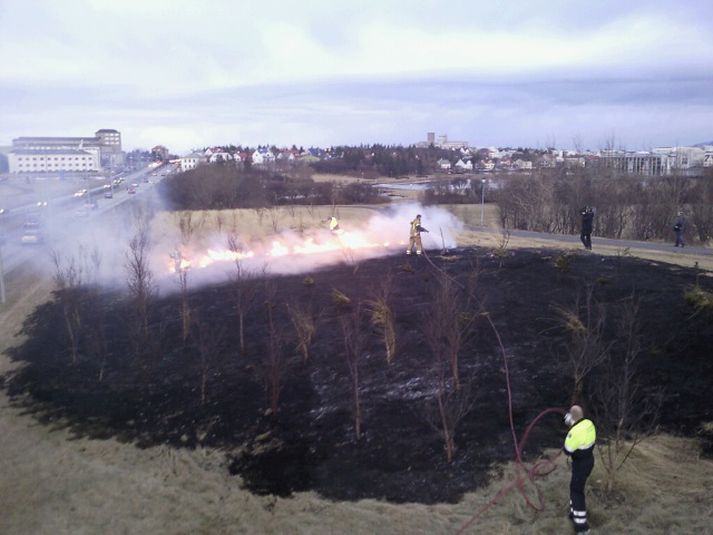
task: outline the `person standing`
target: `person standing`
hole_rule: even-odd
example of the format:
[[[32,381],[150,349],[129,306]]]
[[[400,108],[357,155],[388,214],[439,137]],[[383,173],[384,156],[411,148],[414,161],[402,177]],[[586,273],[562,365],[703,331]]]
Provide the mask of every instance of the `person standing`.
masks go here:
[[[674,223],[673,229],[675,233],[675,247],[685,247],[684,236],[686,224],[686,220],[684,215],[682,211],[679,211],[675,220]]]
[[[419,256],[422,254],[422,243],[420,235],[421,232],[428,232],[428,230],[421,226],[421,215],[417,214],[416,218],[410,222],[410,227],[409,244],[405,254],[411,255],[414,248],[416,249],[416,255]]]
[[[583,417],[583,409],[578,405],[573,405],[565,417],[564,421],[570,428],[565,439],[563,451],[567,455],[571,457],[570,504],[569,518],[573,522],[576,533],[589,533],[585,499],[585,486],[587,479],[593,470],[594,460],[593,450],[596,442],[596,430],[593,422]]]
[[[593,221],[594,213],[592,207],[585,206],[581,213],[582,220],[581,221],[581,233],[580,238],[583,244],[587,250],[592,250],[591,239],[591,235],[593,228]]]
[[[340,230],[339,224],[337,218],[334,216],[330,216],[325,220],[323,221],[328,223],[329,228],[331,232],[335,233]]]

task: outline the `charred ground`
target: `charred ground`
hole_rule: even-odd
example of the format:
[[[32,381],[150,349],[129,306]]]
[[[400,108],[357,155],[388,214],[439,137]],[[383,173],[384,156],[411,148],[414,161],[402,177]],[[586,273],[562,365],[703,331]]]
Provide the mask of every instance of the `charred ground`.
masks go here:
[[[428,503],[458,500],[462,494],[484,483],[493,464],[513,458],[501,354],[483,312],[489,313],[507,348],[514,393],[515,423],[521,431],[542,408],[569,404],[572,388],[564,354],[567,334],[557,320],[554,306],[569,306],[590,285],[598,302],[612,306],[607,325],[608,336],[616,337],[616,305],[634,294],[641,302],[639,319],[645,344],[638,379],[644,388],[664,388],[661,424],[669,430],[693,434],[700,422],[713,420],[713,412],[706,400],[708,386],[713,383],[713,325],[709,316],[696,312],[684,298],[684,292],[697,284],[711,291],[710,281],[695,270],[629,258],[535,250],[516,250],[500,256],[481,249],[462,249],[443,257],[430,256],[437,270],[424,258],[389,257],[303,275],[271,278],[276,291],[271,304],[279,335],[276,342],[282,359],[279,411],[271,414],[267,390],[269,337],[264,279],[249,282],[253,302],[246,321],[246,351],[239,351],[234,288],[230,283],[190,291],[189,300],[193,321],[219,342],[207,359],[200,360],[197,335],[182,339],[179,296],[156,299],[151,306],[151,341],[138,348],[129,331],[133,311],[125,296],[88,289],[79,291],[83,321],[78,362],[72,366],[60,297],[39,307],[25,323],[26,342],[10,351],[13,358],[26,364],[2,381],[15,401],[42,421],[71,428],[77,435],[104,438],[113,436],[145,446],[168,443],[176,447],[210,446],[226,449],[231,472],[241,476],[251,491],[283,495],[310,489],[332,499],[382,498],[396,502],[410,501]],[[460,378],[471,393],[472,409],[456,429],[456,459],[447,464],[442,441],[427,420],[425,406],[434,396],[434,359],[424,334],[435,290],[442,281],[441,270],[463,284],[477,271],[475,291],[480,308],[461,356]],[[363,417],[363,436],[355,440],[351,385],[340,321],[374,296],[378,283],[392,275],[391,303],[396,325],[397,351],[393,364],[387,365],[382,340],[370,323],[365,320],[366,342],[358,360]],[[308,361],[297,351],[286,304],[314,310],[318,327]],[[529,441],[528,455],[559,444],[562,429],[555,417],[538,428]],[[99,341],[92,326],[100,316],[103,335]],[[205,402],[201,401],[201,375],[206,370]],[[334,297],[335,288],[351,300],[347,303]]]

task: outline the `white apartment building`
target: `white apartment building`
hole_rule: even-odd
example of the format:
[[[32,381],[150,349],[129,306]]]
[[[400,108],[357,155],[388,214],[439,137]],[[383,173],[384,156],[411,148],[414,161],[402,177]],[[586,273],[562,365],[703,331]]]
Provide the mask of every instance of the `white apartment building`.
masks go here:
[[[203,154],[195,152],[185,156],[179,159],[181,172],[187,171],[195,168],[200,164],[205,162],[206,158]]]
[[[12,150],[8,156],[9,169],[11,173],[84,172],[95,172],[101,170],[98,151],[92,151],[72,149],[20,150]]]
[[[21,137],[13,139],[12,148],[8,156],[9,169],[10,173],[31,172],[76,171],[79,170],[98,171],[105,167],[113,167],[123,164],[124,154],[121,149],[121,135],[117,130],[109,129],[102,129],[95,132],[95,136],[79,137]],[[77,164],[87,163],[86,167]],[[64,168],[62,162],[69,167]],[[91,158],[86,157],[91,154]]]
[[[647,151],[626,152],[619,150],[607,150],[600,153],[601,160],[606,166],[628,174],[651,176],[664,176],[676,173],[682,173],[686,174],[695,173],[695,169],[706,165],[706,150],[696,147],[662,147]]]

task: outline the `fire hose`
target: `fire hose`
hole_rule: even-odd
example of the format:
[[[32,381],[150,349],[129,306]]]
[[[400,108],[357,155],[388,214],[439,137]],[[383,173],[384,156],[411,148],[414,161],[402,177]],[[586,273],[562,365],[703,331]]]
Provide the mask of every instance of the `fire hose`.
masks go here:
[[[457,535],[461,534],[475,523],[477,519],[513,489],[517,489],[525,501],[528,507],[538,512],[544,510],[544,498],[541,490],[535,482],[535,477],[543,477],[554,471],[557,467],[555,462],[561,454],[561,450],[552,457],[541,459],[528,468],[522,460],[522,454],[532,429],[545,416],[551,413],[563,415],[567,412],[560,408],[548,408],[540,412],[530,423],[519,440],[515,428],[513,414],[512,389],[506,351],[499,332],[491,318],[490,314],[486,312],[485,316],[496,338],[502,357],[507,390],[508,411],[509,425],[513,441],[517,477],[511,482],[503,487],[486,503],[477,510],[457,531]],[[475,300],[480,301],[464,285],[449,275],[435,264],[424,250],[423,255],[432,267],[465,291]],[[527,495],[525,484],[531,482],[536,491],[536,502]]]

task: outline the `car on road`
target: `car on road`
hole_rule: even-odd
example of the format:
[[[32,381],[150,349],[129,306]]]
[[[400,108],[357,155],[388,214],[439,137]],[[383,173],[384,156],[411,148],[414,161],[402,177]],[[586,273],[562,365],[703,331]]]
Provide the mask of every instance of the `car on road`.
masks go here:
[[[23,227],[23,233],[20,241],[22,245],[30,245],[42,243],[43,239],[42,234],[39,222],[33,219],[29,219],[24,222]]]
[[[136,187],[134,185],[130,185],[132,186],[129,186],[128,190],[127,190],[129,194],[135,194],[136,192]]]
[[[109,199],[113,198],[113,190],[109,189],[110,190],[105,191],[104,196],[104,198]]]
[[[88,191],[87,189],[81,189],[74,193],[74,197],[80,198],[86,195],[87,195]]]

